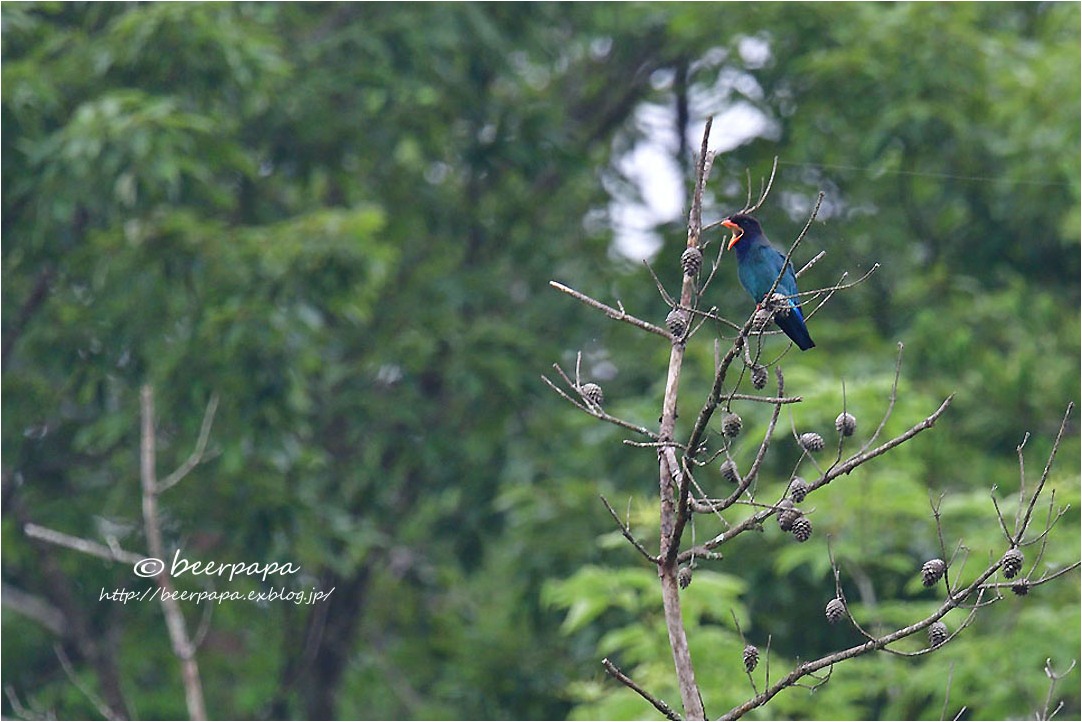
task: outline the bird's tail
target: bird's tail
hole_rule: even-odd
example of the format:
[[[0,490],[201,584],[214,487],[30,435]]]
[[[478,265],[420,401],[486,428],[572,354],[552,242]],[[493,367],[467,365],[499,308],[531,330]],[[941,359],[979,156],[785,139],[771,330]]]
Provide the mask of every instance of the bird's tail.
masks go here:
[[[811,338],[806,326],[800,307],[793,306],[789,313],[775,313],[774,320],[777,326],[802,350],[807,350],[814,347],[815,343]]]

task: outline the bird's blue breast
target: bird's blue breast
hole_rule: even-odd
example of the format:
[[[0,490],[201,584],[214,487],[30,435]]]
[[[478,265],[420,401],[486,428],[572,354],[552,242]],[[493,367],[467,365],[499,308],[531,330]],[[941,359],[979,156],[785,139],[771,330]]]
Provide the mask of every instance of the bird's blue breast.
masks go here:
[[[736,247],[739,279],[744,287],[756,302],[761,302],[774,283],[781,271],[784,258],[777,250],[765,243],[752,243],[746,248]],[[798,292],[794,273],[790,264],[777,286],[776,292],[785,295],[795,297]]]

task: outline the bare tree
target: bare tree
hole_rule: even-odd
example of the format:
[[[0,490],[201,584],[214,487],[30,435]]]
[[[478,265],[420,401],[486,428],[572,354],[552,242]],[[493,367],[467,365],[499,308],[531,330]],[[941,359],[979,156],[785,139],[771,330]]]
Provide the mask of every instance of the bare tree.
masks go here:
[[[746,531],[761,529],[770,516],[799,542],[807,541],[814,533],[805,502],[816,491],[933,427],[950,406],[952,395],[903,432],[889,439],[880,438],[895,407],[902,356],[900,343],[891,393],[878,427],[857,449],[851,449],[856,418],[843,408],[836,421],[837,454],[826,469],[812,458],[827,445],[822,436],[813,432],[792,435],[802,450],[801,461],[812,460],[816,474],[805,479],[793,475],[780,496],[763,499],[758,480],[765,456],[776,436],[782,406],[803,402],[801,396],[787,394],[779,358],[763,363],[764,338],[776,313],[784,313],[776,292],[783,270],[758,308],[742,323],[733,322],[701,303],[727,249],[721,243],[713,263],[704,269],[705,240],[701,204],[715,155],[707,149],[712,121],[706,121],[687,226],[687,243],[681,257],[683,278],[678,298],[669,294],[655,275],[659,292],[671,309],[664,328],[632,315],[619,302],[615,307],[554,281],[551,286],[616,320],[667,340],[671,345],[658,431],[605,412],[602,387],[582,379],[578,362],[573,379],[558,364],[554,366],[563,385],[543,376],[548,386],[583,412],[641,436],[625,443],[657,449],[660,531],[656,555],[632,531],[605,499],[601,498],[623,534],[641,556],[657,567],[668,637],[685,719],[706,719],[682,614],[680,594],[699,563],[720,557],[719,549]],[[789,687],[825,684],[834,665],[876,650],[906,656],[928,654],[953,640],[981,609],[1001,600],[1006,587],[1018,595],[1078,568],[1080,563],[1035,578],[1022,574],[1025,547],[1039,544],[1038,562],[1051,530],[1066,509],[1055,511],[1053,498],[1043,528],[1034,528],[1034,514],[1073,407],[1069,404],[1043,472],[1036,485],[1027,486],[1023,466],[1018,515],[1009,525],[995,505],[1004,538],[1004,554],[963,580],[963,564],[945,552],[938,500],[931,503],[943,558],[929,559],[919,572],[929,588],[944,580],[944,598],[933,613],[887,633],[869,633],[850,612],[842,588],[842,570],[831,560],[837,592],[824,611],[831,624],[847,619],[866,640],[860,644],[797,664],[772,682],[768,673],[762,691],[752,682],[753,696],[722,714],[720,719],[738,719]],[[706,328],[728,329],[731,334],[714,340],[715,375],[687,436],[677,441],[675,424],[685,349]],[[773,410],[750,467],[741,473],[731,455],[731,439],[740,433],[742,420],[733,410],[735,402],[768,404]],[[834,285],[799,294],[808,316],[814,315],[835,293],[859,284],[878,268],[851,282],[844,273]],[[668,719],[681,719],[678,713],[605,658],[602,665],[613,678],[639,694]],[[696,514],[717,516],[724,530],[702,543],[686,544],[685,531]],[[765,202],[773,184],[777,160],[754,203],[749,176],[747,201],[741,213],[755,212]],[[820,193],[806,224],[787,251],[783,268],[787,266],[817,215],[824,195]],[[923,632],[929,642],[919,651],[899,651],[892,644]],[[708,493],[717,480],[706,481],[720,458],[720,475],[731,488],[723,495]],[[941,620],[949,611],[960,608],[969,611],[965,621],[952,631]],[[721,443],[712,445],[706,430],[717,413],[723,413]],[[777,390],[771,396],[741,390],[749,380],[756,391],[764,388],[772,365]],[[759,648],[747,643],[743,659],[748,674],[759,662]],[[801,275],[825,255],[820,252],[796,274]],[[1046,670],[1053,684],[1063,676]]]
[[[165,543],[161,528],[159,505],[160,495],[180,482],[203,460],[219,399],[213,395],[206,408],[200,432],[194,448],[188,459],[164,479],[158,480],[157,467],[154,397],[152,386],[146,385],[141,388],[140,481],[144,531],[149,555],[141,555],[122,549],[116,539],[111,537],[103,544],[28,522],[23,523],[23,531],[30,538],[110,561],[133,565],[141,575],[153,577],[161,593],[156,595],[160,602],[173,652],[180,663],[186,704],[190,720],[207,720],[201,679],[196,654],[197,644],[190,633],[165,562]],[[61,645],[56,644],[56,653],[66,674],[105,719],[124,719],[127,715],[124,705],[106,703],[78,680]],[[56,627],[59,631],[68,626],[61,615]],[[110,688],[103,678],[102,685],[108,692]]]

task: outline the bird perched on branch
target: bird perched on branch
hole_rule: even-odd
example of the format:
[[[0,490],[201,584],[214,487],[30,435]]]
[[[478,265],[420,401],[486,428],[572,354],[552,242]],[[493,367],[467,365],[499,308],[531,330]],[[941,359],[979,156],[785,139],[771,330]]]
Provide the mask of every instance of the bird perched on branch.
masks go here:
[[[728,246],[729,250],[735,248],[739,278],[743,286],[761,308],[765,304],[774,311],[774,322],[802,351],[816,346],[809,334],[797,296],[798,292],[794,270],[791,264],[787,264],[782,272],[785,256],[773,247],[763,232],[759,221],[748,214],[738,213],[723,220],[720,224],[734,231]],[[780,273],[780,277],[773,298],[765,299]]]

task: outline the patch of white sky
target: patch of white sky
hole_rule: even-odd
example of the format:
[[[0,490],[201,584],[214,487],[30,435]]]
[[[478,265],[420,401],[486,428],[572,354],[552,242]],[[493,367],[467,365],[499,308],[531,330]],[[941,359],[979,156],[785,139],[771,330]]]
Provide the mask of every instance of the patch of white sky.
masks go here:
[[[679,219],[686,213],[690,183],[678,158],[679,138],[677,134],[675,104],[670,97],[667,103],[642,103],[635,111],[634,122],[641,140],[617,162],[617,167],[637,192],[630,194],[617,192],[610,204],[609,213],[614,233],[614,252],[631,260],[651,259],[660,249],[662,240],[656,228]],[[753,104],[764,96],[761,88],[751,73],[722,65],[727,52],[719,48],[708,53],[700,62],[703,66],[720,68],[716,82],[709,88],[696,87],[689,91],[689,125],[685,128],[687,147],[697,153],[700,146],[705,118],[712,113],[714,117],[709,148],[718,153],[729,151],[757,137],[777,133],[773,121]],[[769,43],[763,37],[744,37],[736,45],[745,68],[760,67],[770,59]],[[656,88],[662,91],[672,88],[672,72],[659,71],[652,79]]]

